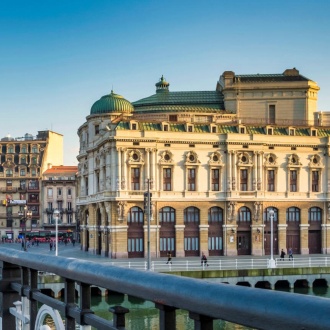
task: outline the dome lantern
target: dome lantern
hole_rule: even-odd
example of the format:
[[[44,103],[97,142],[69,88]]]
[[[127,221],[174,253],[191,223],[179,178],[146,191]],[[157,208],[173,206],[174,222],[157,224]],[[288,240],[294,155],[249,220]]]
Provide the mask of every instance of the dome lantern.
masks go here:
[[[170,85],[165,79],[162,75],[159,81],[155,84],[156,88],[156,93],[163,92],[168,92],[169,90],[169,85]]]

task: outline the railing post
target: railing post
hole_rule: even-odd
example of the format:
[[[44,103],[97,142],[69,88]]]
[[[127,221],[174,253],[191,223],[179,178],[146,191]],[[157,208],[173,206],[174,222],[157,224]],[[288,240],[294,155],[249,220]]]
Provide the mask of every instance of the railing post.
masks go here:
[[[80,325],[80,329],[89,330],[91,329],[91,326],[87,325],[84,321],[84,314],[91,313],[91,314],[95,313],[91,310],[91,298],[90,285],[89,285],[85,283],[79,283],[80,290],[80,301],[79,305],[80,309],[80,319],[79,323]]]
[[[194,320],[194,330],[212,330],[213,328],[213,319],[207,316],[198,314],[193,312],[189,312],[189,317]]]
[[[27,316],[28,321],[26,322],[30,322],[30,301],[28,296],[27,295],[28,290],[30,289],[29,284],[29,269],[25,267],[22,267],[21,272],[21,277],[22,289],[21,293],[22,297],[22,314],[25,319]],[[23,323],[23,329],[30,329],[30,324],[26,325],[26,323]]]
[[[38,272],[39,271],[30,269],[30,289],[31,287],[30,295],[29,300],[30,298],[30,328],[33,329],[35,328],[35,324],[38,312],[38,303],[36,300],[32,299],[32,296],[33,292],[39,291],[38,288]]]
[[[160,310],[159,311],[159,329],[162,330],[172,329],[176,329],[176,314],[175,312],[176,308],[174,307],[169,306],[157,303],[155,303],[155,307]]]
[[[66,307],[69,307],[75,304],[75,283],[73,280],[65,279],[65,295],[66,313],[65,317],[66,319],[66,323],[65,321],[66,326],[66,330],[75,330],[75,319],[71,317],[67,314],[68,308]]]
[[[11,289],[11,282],[20,282],[20,277],[21,271],[19,267],[15,265],[0,261],[0,307],[1,305],[0,312],[0,329],[15,329],[15,325],[16,321],[15,318],[10,313],[9,309],[13,306],[16,301],[20,300],[20,295],[16,292]]]
[[[113,326],[117,328],[122,327],[124,328],[125,326],[125,314],[129,312],[129,308],[128,310],[127,308],[120,306],[109,307],[109,311],[113,313]]]

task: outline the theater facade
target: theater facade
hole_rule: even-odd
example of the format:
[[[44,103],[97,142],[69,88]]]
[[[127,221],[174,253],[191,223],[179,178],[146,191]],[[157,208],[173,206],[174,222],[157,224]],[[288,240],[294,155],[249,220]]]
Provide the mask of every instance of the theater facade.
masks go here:
[[[170,91],[170,85],[163,76],[157,81],[155,94],[132,103],[112,91],[94,103],[86,120],[78,129],[80,143],[78,173],[78,200],[81,242],[83,250],[113,258],[145,258],[149,245],[151,257],[165,257],[170,250],[174,257],[199,256],[204,252],[208,256],[269,255],[273,235],[273,252],[276,256],[281,249],[288,250],[291,246],[294,254],[328,253],[330,246],[330,175],[329,152],[330,121],[328,114],[317,109],[318,84],[300,73],[294,68],[277,74],[258,74],[238,75],[231,71],[224,71],[211,91]],[[144,195],[148,190],[151,194],[150,216],[145,211]]]

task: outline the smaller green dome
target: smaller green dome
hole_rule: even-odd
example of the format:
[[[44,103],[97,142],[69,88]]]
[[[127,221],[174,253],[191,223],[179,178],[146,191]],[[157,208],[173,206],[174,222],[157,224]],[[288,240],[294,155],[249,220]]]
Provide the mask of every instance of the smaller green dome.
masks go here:
[[[102,97],[92,105],[90,113],[91,114],[113,113],[131,113],[135,110],[134,109],[133,105],[123,97],[120,95],[116,94],[111,91],[111,93]]]

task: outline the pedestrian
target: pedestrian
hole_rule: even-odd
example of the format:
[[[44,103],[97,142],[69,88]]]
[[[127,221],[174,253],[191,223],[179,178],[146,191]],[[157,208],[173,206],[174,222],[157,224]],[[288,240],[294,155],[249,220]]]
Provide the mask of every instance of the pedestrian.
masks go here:
[[[51,240],[50,242],[50,246],[49,244],[50,248],[50,251],[52,251],[53,245]]]
[[[166,264],[170,264],[168,263],[172,264],[171,260],[172,258],[171,252],[169,250],[167,254],[168,259],[166,263]]]
[[[293,252],[291,246],[288,251],[289,256],[289,260],[291,260],[292,259],[293,261]]]
[[[22,238],[21,245],[21,249],[24,250],[24,240]]]
[[[75,245],[75,239],[73,237],[72,242],[73,248]]]
[[[205,265],[208,266],[209,266],[207,262],[207,258],[204,253],[202,253],[201,262],[201,267],[204,263],[204,267]]]
[[[282,248],[280,255],[280,260],[284,260],[286,254]]]

